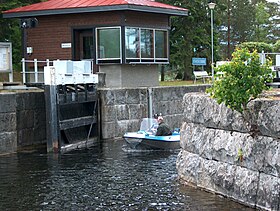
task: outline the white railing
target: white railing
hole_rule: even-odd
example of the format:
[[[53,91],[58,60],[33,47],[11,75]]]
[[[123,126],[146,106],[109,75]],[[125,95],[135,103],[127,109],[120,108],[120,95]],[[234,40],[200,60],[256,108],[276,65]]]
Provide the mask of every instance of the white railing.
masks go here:
[[[36,59],[32,60],[27,60],[23,58],[22,57],[21,63],[22,61],[22,73],[21,71],[23,78],[22,76],[23,83],[24,85],[27,81],[27,79],[29,79],[28,82],[37,83],[44,83],[44,69],[43,71],[44,66],[50,66],[53,62],[48,59],[44,60],[45,61],[40,61]],[[29,64],[32,64],[33,62],[33,68],[32,70]],[[42,67],[42,71],[39,70],[38,66],[41,67]],[[40,65],[38,64],[42,64]]]
[[[270,60],[271,58],[273,63],[271,64],[274,66],[280,66],[280,53],[264,53],[264,51],[261,51],[263,52],[259,54],[260,56],[260,60],[263,65],[266,61],[267,57],[270,57]]]
[[[22,61],[22,80],[23,84],[30,83],[32,83],[37,84],[35,83],[41,84],[45,84],[44,73],[44,67],[46,67],[53,66],[55,61],[60,61],[59,59],[52,61],[48,60],[50,59],[43,60],[41,61],[36,59],[32,60],[27,60],[23,58],[22,57],[21,63]],[[93,71],[93,60],[82,60],[85,61],[90,61],[91,63],[91,74]],[[66,61],[70,61],[72,60],[68,60]]]

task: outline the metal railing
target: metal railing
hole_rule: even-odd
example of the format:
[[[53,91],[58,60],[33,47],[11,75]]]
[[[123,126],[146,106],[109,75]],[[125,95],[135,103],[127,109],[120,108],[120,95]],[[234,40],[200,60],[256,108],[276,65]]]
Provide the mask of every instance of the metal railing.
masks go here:
[[[258,54],[260,55],[260,60],[263,65],[266,61],[267,57],[269,57],[272,61],[272,66],[280,66],[280,53],[265,53],[263,50],[262,53]]]
[[[36,84],[44,84],[44,67],[47,66],[52,66],[54,61],[59,61],[59,59],[52,61],[48,60],[50,59],[42,60],[35,59],[33,60],[29,60],[22,58],[21,63],[22,61],[22,80],[23,84],[29,83]],[[91,62],[92,71],[93,71],[93,67],[94,65],[93,60],[89,59],[91,60],[86,60]]]
[[[22,57],[21,63],[22,61],[22,79],[23,84],[30,83],[44,83],[44,70],[39,70],[39,67],[50,66],[53,62],[48,59],[44,60],[45,61],[40,61],[36,59],[32,60],[27,60],[23,58]],[[33,65],[29,65],[27,64],[32,64],[33,62]]]

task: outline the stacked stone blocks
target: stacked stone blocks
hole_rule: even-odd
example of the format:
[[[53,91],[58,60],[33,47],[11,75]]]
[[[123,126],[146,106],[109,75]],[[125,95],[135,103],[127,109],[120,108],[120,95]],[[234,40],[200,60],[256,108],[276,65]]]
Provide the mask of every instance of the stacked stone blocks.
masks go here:
[[[148,87],[138,88],[99,88],[100,103],[101,109],[101,139],[121,138],[125,132],[139,131],[142,118],[148,117],[148,89],[151,89],[152,97],[152,107],[153,113],[163,113],[166,122],[173,128],[180,128],[183,116],[182,101],[184,94],[188,92],[204,92],[209,85],[203,86],[189,86],[167,87],[154,87],[146,88]]]
[[[45,143],[46,137],[46,125],[44,96],[44,92],[40,91],[35,92],[2,92],[0,95],[0,154],[12,153],[17,151],[24,147],[32,145],[40,144]]]
[[[182,181],[206,190],[223,195],[243,203],[251,206],[269,210],[280,210],[280,146],[279,135],[280,115],[279,111],[280,101],[272,98],[262,98],[252,101],[249,105],[250,112],[249,121],[245,121],[239,113],[231,110],[222,104],[218,105],[215,100],[211,99],[206,94],[197,93],[193,94],[186,94],[183,101],[184,117],[184,122],[181,128],[181,148],[177,161],[178,174]],[[251,133],[251,128],[256,128],[255,133]],[[242,149],[242,156],[238,153]]]

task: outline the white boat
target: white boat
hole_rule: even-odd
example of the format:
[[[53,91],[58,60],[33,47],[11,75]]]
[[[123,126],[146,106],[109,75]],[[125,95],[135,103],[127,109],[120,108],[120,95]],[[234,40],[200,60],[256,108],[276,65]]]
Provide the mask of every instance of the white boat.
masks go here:
[[[141,126],[139,131],[135,132],[129,132],[125,133],[123,137],[125,140],[127,144],[131,149],[148,150],[170,150],[179,149],[180,147],[180,133],[178,129],[174,131],[173,131],[172,135],[166,136],[155,136],[153,130],[156,130],[157,125],[157,121],[155,119],[149,118],[144,118],[142,121]]]

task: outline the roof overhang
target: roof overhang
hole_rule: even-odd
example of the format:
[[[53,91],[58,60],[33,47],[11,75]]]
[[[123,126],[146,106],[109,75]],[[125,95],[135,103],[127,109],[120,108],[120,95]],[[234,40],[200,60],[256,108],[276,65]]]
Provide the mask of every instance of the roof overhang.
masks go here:
[[[123,10],[134,11],[144,12],[155,13],[171,15],[176,16],[188,16],[188,10],[180,10],[164,8],[145,6],[135,5],[131,5],[125,4],[127,5],[122,5],[102,6],[94,7],[76,8],[60,9],[46,10],[42,10],[23,12],[19,12],[3,13],[3,18],[17,18],[32,17],[36,16],[57,15],[68,14],[87,13],[100,12],[115,11],[119,11]]]

